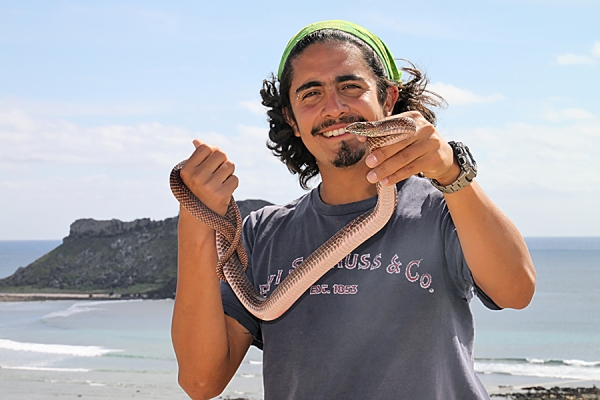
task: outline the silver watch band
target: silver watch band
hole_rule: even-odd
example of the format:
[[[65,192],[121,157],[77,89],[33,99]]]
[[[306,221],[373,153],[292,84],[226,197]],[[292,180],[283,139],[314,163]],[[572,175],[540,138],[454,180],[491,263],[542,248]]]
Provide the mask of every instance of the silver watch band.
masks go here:
[[[430,180],[433,186],[442,192],[448,194],[454,193],[471,184],[477,174],[477,164],[467,146],[460,142],[454,142],[452,141],[447,143],[453,148],[454,156],[460,168],[461,172],[455,181],[449,185],[444,186],[442,185],[434,179]]]

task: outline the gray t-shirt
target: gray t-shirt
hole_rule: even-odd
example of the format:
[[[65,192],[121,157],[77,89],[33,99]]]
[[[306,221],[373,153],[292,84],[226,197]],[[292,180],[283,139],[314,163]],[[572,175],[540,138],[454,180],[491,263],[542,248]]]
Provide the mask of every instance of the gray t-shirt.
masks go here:
[[[489,308],[497,309],[496,305],[475,287],[443,196],[424,179],[412,177],[398,184],[398,207],[388,224],[379,232],[356,249],[321,278],[279,319],[268,322],[258,320],[244,309],[226,283],[221,286],[225,312],[246,327],[255,339],[254,344],[263,349],[263,368],[265,399],[437,399],[450,400],[489,399],[488,395],[474,371],[473,360],[474,325],[469,303],[475,292]],[[251,214],[244,222],[244,239],[250,261],[247,275],[258,290],[266,296],[306,257],[352,219],[374,207],[376,198],[349,204],[334,206],[323,204],[316,189],[287,206],[270,206]]]

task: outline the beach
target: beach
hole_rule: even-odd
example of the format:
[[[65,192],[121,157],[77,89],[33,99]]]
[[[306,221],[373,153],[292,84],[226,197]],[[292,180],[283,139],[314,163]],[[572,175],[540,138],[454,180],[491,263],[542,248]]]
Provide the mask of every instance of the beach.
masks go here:
[[[188,399],[184,392],[176,390],[171,374],[126,374],[118,372],[100,372],[86,373],[69,371],[19,370],[9,370],[1,369],[0,374],[0,384],[2,388],[2,398],[7,400],[18,399],[72,399],[76,398],[103,399],[124,399],[128,398],[147,399]]]
[[[2,387],[2,399],[57,399],[80,398],[115,399],[129,398],[150,399],[183,399],[188,398],[177,384],[177,368],[170,338],[170,322],[173,304],[173,300],[53,300],[49,301],[0,302],[0,383]],[[239,398],[262,399],[261,352],[253,347],[248,354],[231,385],[220,398]]]
[[[95,298],[83,293],[77,295],[67,294],[61,297],[43,298],[46,294],[27,293],[23,299],[11,295],[10,301],[0,302],[0,382],[3,400],[22,399],[66,399],[81,398],[104,399],[188,399],[177,383],[177,367],[170,339],[170,328],[173,300],[131,300]],[[600,320],[600,238],[593,240],[527,240],[538,271],[538,287],[532,304],[525,310],[492,311],[485,309],[477,299],[473,300],[472,307],[476,324],[475,369],[492,397],[500,399],[511,393],[537,393],[535,398],[544,398],[541,391],[523,390],[532,387],[592,388],[600,385]],[[262,353],[253,346],[220,399],[262,399]]]

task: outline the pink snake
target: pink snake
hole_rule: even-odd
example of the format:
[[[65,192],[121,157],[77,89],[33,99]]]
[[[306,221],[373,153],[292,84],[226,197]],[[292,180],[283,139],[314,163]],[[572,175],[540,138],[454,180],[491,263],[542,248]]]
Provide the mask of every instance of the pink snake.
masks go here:
[[[170,177],[171,190],[183,207],[195,217],[216,231],[218,261],[216,269],[220,279],[228,282],[237,297],[247,310],[259,319],[268,321],[276,319],[286,312],[317,280],[351,252],[385,226],[396,208],[397,194],[395,185],[385,187],[377,183],[378,200],[375,208],[354,219],[317,249],[286,277],[273,291],[269,297],[262,296],[250,282],[245,273],[248,263],[248,258],[242,240],[242,222],[239,210],[233,198],[230,201],[226,215],[223,217],[215,213],[198,200],[182,181],[180,171],[186,161],[182,161],[173,168]],[[414,120],[397,115],[373,122],[358,122],[349,125],[345,128],[347,132],[367,137],[366,145],[369,151],[397,142],[415,133],[416,127]]]

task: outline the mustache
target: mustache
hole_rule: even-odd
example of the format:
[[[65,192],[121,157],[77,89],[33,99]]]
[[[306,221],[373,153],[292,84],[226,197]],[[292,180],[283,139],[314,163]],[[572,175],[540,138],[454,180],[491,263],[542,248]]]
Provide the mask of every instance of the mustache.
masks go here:
[[[339,118],[326,120],[312,128],[311,133],[314,136],[318,134],[322,131],[331,126],[339,124],[348,124],[356,122],[366,122],[366,119],[360,116],[356,115],[344,115]]]

